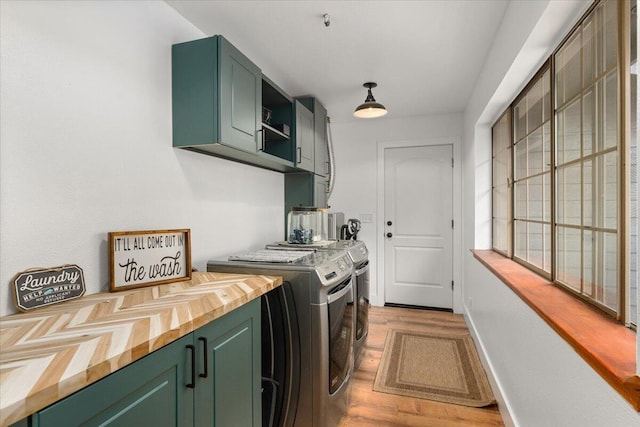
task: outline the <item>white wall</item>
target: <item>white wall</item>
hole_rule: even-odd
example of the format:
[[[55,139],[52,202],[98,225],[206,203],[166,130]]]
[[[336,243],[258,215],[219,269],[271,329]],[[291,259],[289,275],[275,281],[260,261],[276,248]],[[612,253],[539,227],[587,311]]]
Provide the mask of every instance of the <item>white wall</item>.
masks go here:
[[[454,156],[457,165],[454,171],[454,219],[461,220],[460,203],[460,147],[462,124],[462,116],[458,114],[394,118],[392,110],[388,115],[380,119],[352,121],[332,124],[331,128],[336,161],[335,188],[329,200],[330,210],[345,213],[345,218],[361,218],[361,214],[372,214],[373,223],[363,223],[358,238],[364,241],[369,250],[371,303],[375,305],[381,305],[385,302],[382,297],[382,281],[378,279],[378,237],[383,231],[384,218],[378,218],[378,145],[402,141],[426,141],[433,138],[448,137],[454,144]],[[461,230],[454,230],[454,251],[458,251],[461,238]],[[460,310],[460,297],[454,293],[454,309]],[[458,280],[457,275],[461,270],[461,265],[454,269],[454,280]]]
[[[490,246],[490,212],[491,170],[490,127],[548,56],[552,49],[588,7],[590,2],[576,1],[519,1],[510,3],[464,116],[463,175],[464,248],[462,254],[464,266],[464,313],[484,359],[499,387],[498,399],[502,410],[507,410],[506,423],[525,427],[532,426],[640,426],[640,415],[616,392],[563,340],[519,298],[468,253],[471,248],[486,248]]]
[[[495,378],[500,388],[503,410],[508,408],[514,425],[525,427],[533,426],[596,427],[608,426],[629,427],[640,425],[640,415],[554,331],[518,297],[479,262],[472,260],[466,264],[465,274],[474,278],[472,282],[467,282],[465,298],[472,301],[472,307],[467,306],[466,318],[470,329],[474,330]]]
[[[106,236],[109,231],[191,228],[193,267],[204,271],[209,258],[264,245],[283,236],[283,174],[277,173],[172,148],[171,123],[171,44],[205,36],[163,2],[25,2],[0,1],[1,103],[0,108],[0,316],[14,312],[10,288],[15,273],[31,268],[74,263],[83,268],[88,294],[107,290],[109,276]]]

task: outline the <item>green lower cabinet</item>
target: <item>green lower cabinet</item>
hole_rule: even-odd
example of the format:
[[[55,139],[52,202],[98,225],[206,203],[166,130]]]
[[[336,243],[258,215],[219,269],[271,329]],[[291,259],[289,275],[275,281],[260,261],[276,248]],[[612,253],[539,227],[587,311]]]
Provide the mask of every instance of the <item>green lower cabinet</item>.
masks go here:
[[[42,427],[82,426],[140,426],[144,425],[163,426],[187,426],[193,424],[193,391],[185,387],[188,367],[185,346],[193,341],[191,336],[186,336],[101,380],[54,404],[34,415],[35,425]]]
[[[206,372],[200,372],[201,377],[197,380],[195,406],[195,420],[197,426],[251,426],[258,427],[262,425],[261,392],[260,323],[260,305],[258,300],[254,300],[255,304],[243,311],[247,313],[240,316],[235,311],[194,332],[200,354],[207,354],[206,360],[207,366]],[[254,311],[249,315],[250,310]]]
[[[239,308],[64,399],[46,408],[15,425],[38,427],[106,426],[137,427],[141,426],[258,427],[262,425],[261,394],[260,300],[256,299]]]

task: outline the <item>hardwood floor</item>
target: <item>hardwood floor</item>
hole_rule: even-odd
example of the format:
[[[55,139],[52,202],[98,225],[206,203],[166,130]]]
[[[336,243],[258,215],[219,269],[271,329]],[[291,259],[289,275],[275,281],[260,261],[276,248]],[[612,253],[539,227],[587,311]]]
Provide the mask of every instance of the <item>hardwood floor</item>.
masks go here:
[[[467,328],[462,315],[436,311],[385,307],[371,307],[369,314],[369,334],[362,363],[351,379],[352,386],[349,409],[347,415],[340,423],[340,427],[389,426],[453,427],[468,426],[500,426],[504,425],[496,405],[483,408],[474,408],[372,391],[373,385],[389,328],[442,332],[456,331],[465,332]]]

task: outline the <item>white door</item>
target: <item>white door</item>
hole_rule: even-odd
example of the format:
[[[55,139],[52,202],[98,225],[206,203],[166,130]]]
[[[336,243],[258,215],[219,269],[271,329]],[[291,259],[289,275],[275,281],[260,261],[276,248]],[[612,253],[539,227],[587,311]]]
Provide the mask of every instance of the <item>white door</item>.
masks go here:
[[[429,146],[390,148],[384,149],[384,258],[385,302],[392,303],[452,309],[453,303],[453,221],[453,157],[451,145],[434,145]]]

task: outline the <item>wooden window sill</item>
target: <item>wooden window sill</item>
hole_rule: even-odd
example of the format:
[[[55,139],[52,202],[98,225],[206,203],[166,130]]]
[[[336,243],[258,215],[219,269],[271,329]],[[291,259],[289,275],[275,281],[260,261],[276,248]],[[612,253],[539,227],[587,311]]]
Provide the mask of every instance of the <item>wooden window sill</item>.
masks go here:
[[[539,315],[603,378],[638,411],[640,411],[640,379],[636,374],[636,334],[632,331],[596,309],[570,295],[550,282],[519,264],[491,250],[472,250],[473,255],[502,281],[508,286]]]

